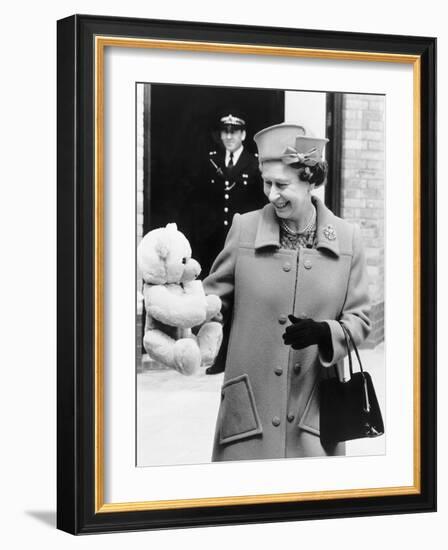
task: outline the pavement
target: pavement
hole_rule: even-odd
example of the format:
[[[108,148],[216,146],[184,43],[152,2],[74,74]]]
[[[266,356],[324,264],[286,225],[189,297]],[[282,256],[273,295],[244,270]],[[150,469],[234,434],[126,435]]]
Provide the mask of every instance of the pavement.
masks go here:
[[[172,370],[145,370],[137,374],[137,466],[143,466],[210,463],[213,439],[220,397],[220,391],[224,374],[206,375],[204,369],[199,374],[188,377]],[[371,350],[359,350],[364,369],[371,374],[381,409],[385,419],[385,376],[384,343]],[[363,439],[347,442],[347,456],[373,455],[385,454],[385,436],[372,439]]]

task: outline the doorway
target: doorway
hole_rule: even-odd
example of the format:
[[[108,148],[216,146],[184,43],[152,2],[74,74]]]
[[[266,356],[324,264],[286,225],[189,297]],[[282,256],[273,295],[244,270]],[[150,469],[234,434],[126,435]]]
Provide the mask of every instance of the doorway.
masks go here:
[[[175,85],[166,84],[146,84],[145,89],[145,139],[143,233],[172,221],[181,225],[185,217],[185,210],[194,211],[195,205],[185,203],[197,181],[205,176],[205,168],[208,168],[210,151],[219,149],[221,145],[217,128],[220,115],[240,113],[246,121],[247,125],[245,148],[252,153],[257,152],[252,136],[266,126],[283,122],[284,118],[284,91],[277,90],[225,87]],[[194,216],[200,216],[201,212],[194,212]]]

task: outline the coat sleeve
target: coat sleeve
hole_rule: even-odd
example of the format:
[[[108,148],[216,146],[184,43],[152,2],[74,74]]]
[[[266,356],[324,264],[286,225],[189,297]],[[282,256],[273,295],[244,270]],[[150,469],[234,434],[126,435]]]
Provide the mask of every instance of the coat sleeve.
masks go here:
[[[204,279],[203,284],[206,295],[210,294],[214,294],[220,297],[222,302],[221,314],[223,323],[226,323],[231,313],[233,302],[235,271],[236,261],[240,236],[241,218],[240,214],[235,214],[231,226],[227,235],[223,250],[219,253],[212,265],[209,275]]]
[[[359,227],[354,226],[353,237],[353,253],[347,288],[346,296],[341,314],[338,320],[326,320],[330,327],[332,344],[332,354],[323,355],[323,351],[319,350],[320,360],[323,366],[330,366],[341,360],[346,354],[346,350],[344,334],[339,322],[342,321],[350,330],[357,346],[366,339],[370,332],[371,328],[371,324],[369,315],[370,311],[370,301],[368,287],[368,277],[363,247]]]

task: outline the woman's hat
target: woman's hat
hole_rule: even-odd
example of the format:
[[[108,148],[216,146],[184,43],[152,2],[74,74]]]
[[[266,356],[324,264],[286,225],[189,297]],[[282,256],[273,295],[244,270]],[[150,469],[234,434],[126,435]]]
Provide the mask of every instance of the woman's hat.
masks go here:
[[[308,136],[305,128],[299,124],[287,123],[283,123],[263,129],[253,137],[258,149],[259,162],[271,160],[281,160],[286,164],[290,164],[299,163],[311,166],[322,160],[324,147],[329,140],[325,138],[317,138]]]

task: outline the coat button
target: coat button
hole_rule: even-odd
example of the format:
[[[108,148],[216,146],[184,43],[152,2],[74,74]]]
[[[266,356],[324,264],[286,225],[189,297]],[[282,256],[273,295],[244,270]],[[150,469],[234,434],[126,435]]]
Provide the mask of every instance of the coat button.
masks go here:
[[[276,367],[274,371],[277,376],[281,376],[283,372],[283,368],[280,367]]]
[[[278,426],[280,425],[281,421],[279,417],[275,416],[272,420],[272,424],[277,427]]]
[[[291,264],[288,262],[287,262],[283,265],[283,269],[285,272],[289,272],[291,269]]]
[[[300,363],[295,363],[293,369],[294,367],[294,371],[296,374],[300,374],[301,370],[301,366]]]
[[[286,315],[280,315],[278,319],[278,322],[281,324],[285,324],[287,322],[287,318]]]
[[[225,200],[228,200],[229,199],[229,195],[227,194],[224,195]]]
[[[287,418],[288,422],[292,422],[294,420],[295,416],[293,413],[289,412],[287,416]]]
[[[312,264],[311,260],[308,259],[304,261],[304,266],[306,269],[310,269],[312,268]]]

